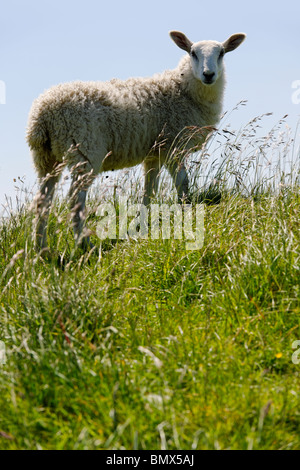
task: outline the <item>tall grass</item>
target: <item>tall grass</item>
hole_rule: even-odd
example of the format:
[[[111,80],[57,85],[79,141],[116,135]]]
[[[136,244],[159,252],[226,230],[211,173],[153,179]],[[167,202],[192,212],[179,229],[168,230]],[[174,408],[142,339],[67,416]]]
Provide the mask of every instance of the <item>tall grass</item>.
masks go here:
[[[57,264],[57,258],[44,259],[34,251],[32,232],[33,216],[26,203],[21,203],[1,220],[0,231],[1,292],[0,297],[0,340],[5,347],[5,358],[0,349],[0,449],[300,449],[299,364],[293,360],[293,342],[300,339],[299,306],[300,288],[299,153],[283,120],[265,136],[258,136],[261,116],[237,133],[223,124],[202,152],[188,157],[194,201],[219,202],[205,207],[205,240],[202,250],[187,251],[185,240],[121,240],[100,242],[94,235],[97,221],[96,210],[99,201],[115,201],[124,190],[136,201],[140,183],[129,173],[121,174],[119,180],[103,177],[90,193],[88,222],[96,249],[86,254],[75,249],[67,203],[62,197],[56,199],[49,222],[49,243],[51,250],[65,260],[63,267]],[[160,186],[159,201],[171,197],[169,181],[165,175]]]

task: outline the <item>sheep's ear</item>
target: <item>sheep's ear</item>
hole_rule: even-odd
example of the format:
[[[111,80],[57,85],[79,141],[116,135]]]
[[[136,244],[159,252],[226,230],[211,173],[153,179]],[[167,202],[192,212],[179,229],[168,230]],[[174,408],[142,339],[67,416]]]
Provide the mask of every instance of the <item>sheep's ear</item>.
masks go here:
[[[234,50],[245,40],[246,36],[244,33],[238,33],[229,37],[223,44],[224,49],[226,53]]]
[[[190,53],[193,43],[181,32],[177,31],[171,31],[169,34],[172,39],[176,44],[178,47],[184,50],[189,53]]]

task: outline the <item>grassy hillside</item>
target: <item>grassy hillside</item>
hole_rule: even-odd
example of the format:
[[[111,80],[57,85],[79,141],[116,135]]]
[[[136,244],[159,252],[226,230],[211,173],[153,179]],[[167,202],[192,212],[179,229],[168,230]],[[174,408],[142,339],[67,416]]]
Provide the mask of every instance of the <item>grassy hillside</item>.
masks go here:
[[[280,183],[277,192],[272,185],[253,186],[246,192],[242,189],[247,176],[241,170],[249,163],[244,163],[229,172],[237,184],[223,193],[219,204],[205,206],[205,245],[199,250],[187,251],[185,240],[130,240],[102,243],[94,236],[95,250],[85,255],[75,249],[65,200],[57,201],[50,220],[49,239],[53,257],[48,259],[37,256],[32,245],[32,215],[26,205],[1,221],[0,232],[1,293],[0,298],[0,339],[5,348],[0,366],[0,449],[300,449],[300,359],[292,344],[300,338],[300,224],[299,220],[300,204],[299,185]],[[91,199],[89,226],[93,229],[96,222]],[[57,264],[57,252],[64,260],[63,268]],[[229,144],[240,151],[236,137]],[[234,159],[232,152],[223,169]]]

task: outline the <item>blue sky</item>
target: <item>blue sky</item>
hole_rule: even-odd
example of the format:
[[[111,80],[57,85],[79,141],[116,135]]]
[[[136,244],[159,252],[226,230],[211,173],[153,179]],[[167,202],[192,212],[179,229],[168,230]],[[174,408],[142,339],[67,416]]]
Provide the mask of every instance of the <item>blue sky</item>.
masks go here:
[[[28,113],[32,102],[39,94],[52,85],[62,82],[76,80],[108,80],[114,77],[125,79],[131,76],[148,76],[166,69],[175,67],[183,54],[169,38],[168,32],[173,29],[181,30],[193,41],[208,39],[223,41],[233,33],[246,32],[247,40],[240,48],[226,56],[227,82],[224,110],[230,110],[242,99],[248,100],[247,106],[232,114],[229,121],[234,129],[238,129],[255,116],[269,112],[275,113],[266,122],[266,131],[284,115],[288,114],[287,122],[294,131],[300,115],[300,104],[292,103],[293,82],[300,81],[300,31],[299,26],[300,0],[287,0],[280,2],[253,0],[247,3],[233,0],[205,2],[191,0],[184,2],[177,0],[152,0],[147,2],[139,0],[96,0],[79,1],[75,0],[11,0],[1,4],[0,53],[1,62],[0,75],[0,102],[6,104],[0,104],[0,206],[5,200],[4,194],[14,198],[16,193],[14,179],[23,178],[27,187],[31,188],[36,180],[29,151],[25,139],[25,131]]]

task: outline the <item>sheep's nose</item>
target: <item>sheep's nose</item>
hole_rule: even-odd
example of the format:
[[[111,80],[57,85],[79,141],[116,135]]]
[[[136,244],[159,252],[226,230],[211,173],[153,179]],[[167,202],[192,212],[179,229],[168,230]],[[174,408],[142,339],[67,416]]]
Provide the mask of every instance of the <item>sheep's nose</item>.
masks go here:
[[[205,78],[205,82],[208,83],[212,82],[214,75],[215,77],[215,72],[205,71],[204,70],[203,74]]]

